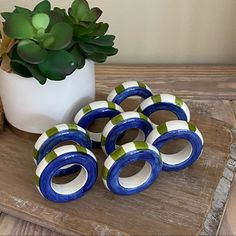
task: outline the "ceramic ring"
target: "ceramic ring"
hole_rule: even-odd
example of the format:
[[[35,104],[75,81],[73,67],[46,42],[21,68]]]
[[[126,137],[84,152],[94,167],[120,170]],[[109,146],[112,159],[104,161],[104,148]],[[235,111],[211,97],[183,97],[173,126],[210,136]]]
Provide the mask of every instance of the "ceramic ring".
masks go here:
[[[134,140],[137,141],[144,141],[151,131],[152,131],[153,127],[151,121],[144,114],[136,112],[124,112],[111,119],[106,125],[104,128],[101,139],[101,145],[103,150],[106,155],[108,155],[114,151],[117,147],[116,143],[117,143],[118,138],[124,133],[130,129],[137,129],[143,132],[139,132],[139,136]]]
[[[188,167],[198,160],[202,152],[203,146],[204,141],[202,135],[195,125],[184,121],[177,120],[175,121],[169,121],[158,126],[150,133],[146,140],[146,141],[150,143],[154,146],[159,150],[167,143],[170,141],[178,139],[184,139],[188,141],[185,147],[180,151],[176,153],[172,154],[167,154],[161,153],[163,164],[163,171],[176,171],[181,170]]]
[[[93,148],[97,148],[101,147],[101,132],[97,132],[97,133],[89,131],[88,130],[89,127],[96,119],[101,118],[111,118],[123,112],[123,109],[118,105],[112,102],[106,101],[96,101],[92,103],[91,103],[80,110],[77,114],[74,119],[75,123],[87,130],[88,133],[92,142]]]
[[[61,147],[57,148],[52,151],[41,161],[37,167],[36,172],[36,185],[38,189],[42,196],[51,201],[61,203],[70,201],[81,198],[82,196],[92,188],[96,181],[98,172],[98,168],[96,159],[94,155],[90,150],[85,148],[78,145],[66,145]],[[57,184],[52,182],[52,179],[58,171],[60,169],[69,165],[78,165],[82,168],[79,174],[75,179],[68,183],[64,184]]]
[[[106,188],[116,194],[123,195],[130,195],[138,193],[143,191],[149,187],[156,180],[160,173],[162,169],[162,161],[160,157],[159,152],[154,146],[145,142],[137,141],[125,144],[121,146],[109,155],[105,161],[103,168],[102,175],[103,181]],[[120,174],[123,168],[130,164],[141,160],[145,161],[144,167],[136,174],[132,176],[128,177],[120,177]]]
[[[188,106],[179,98],[173,95],[169,94],[159,94],[161,95],[156,95],[148,98],[143,101],[137,109],[137,111],[142,113],[149,117],[153,113],[157,111],[164,110],[170,111],[171,112],[175,114],[179,120],[183,120],[189,122],[190,120],[190,112]]]
[[[144,99],[145,99],[153,95],[152,91],[151,90],[147,85],[142,82],[134,81],[128,81],[121,84],[112,90],[110,94],[108,95],[107,100],[115,103],[120,105],[124,100],[130,97],[134,96],[138,96]]]
[[[84,129],[80,127],[75,124],[60,124],[50,129],[45,132],[40,136],[35,144],[33,154],[34,160],[37,166],[41,160],[58,145],[62,143],[70,141],[87,148],[90,149],[92,148],[92,144],[90,139],[88,135]],[[71,173],[78,171],[78,167],[74,168],[75,167],[69,167],[71,168],[62,169],[56,174],[61,175],[63,175]]]

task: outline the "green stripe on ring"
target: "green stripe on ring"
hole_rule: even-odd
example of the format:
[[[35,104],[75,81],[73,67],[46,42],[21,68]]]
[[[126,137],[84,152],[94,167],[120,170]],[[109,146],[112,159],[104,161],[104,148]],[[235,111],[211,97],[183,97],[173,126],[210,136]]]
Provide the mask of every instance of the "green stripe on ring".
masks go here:
[[[52,128],[46,131],[46,135],[49,137],[51,137],[57,133],[58,133],[58,129],[55,127]]]
[[[123,85],[122,84],[118,86],[115,88],[116,93],[119,94],[123,92],[124,90],[125,92],[125,89]]]
[[[139,86],[139,87],[147,89],[145,88],[147,88],[145,84],[142,82],[137,82]]]
[[[33,150],[33,157],[36,161],[37,160],[39,153],[39,152],[35,147]]]
[[[81,152],[87,154],[87,149],[85,147],[78,145],[75,146],[78,152]]]
[[[83,113],[86,114],[92,111],[92,109],[90,105],[88,105],[83,108]]]
[[[40,187],[39,186],[40,179],[36,174],[35,178],[35,182],[36,186]]]
[[[188,127],[190,131],[195,132],[196,130],[196,128],[193,124],[189,123],[188,122]]]
[[[137,150],[148,150],[149,148],[148,144],[146,142],[138,141],[134,141],[134,144]]]
[[[104,146],[105,146],[106,140],[106,139],[102,134],[101,139],[101,145]]]
[[[151,98],[154,104],[155,103],[161,103],[162,100],[160,95],[155,95],[157,96],[152,96]]]
[[[122,115],[120,114],[111,119],[112,124],[115,125],[119,123],[124,120]]]
[[[116,109],[116,107],[115,103],[109,101],[107,102],[108,104],[108,108],[112,109]]]
[[[183,103],[182,99],[178,98],[180,97],[175,97],[175,104],[180,107],[184,106],[183,105]]]
[[[106,181],[109,171],[104,165],[102,172],[102,176],[104,180],[105,179]]]
[[[50,163],[52,161],[57,158],[57,154],[53,151],[52,151],[45,157],[45,161],[48,163]]]
[[[136,111],[140,113],[142,112],[142,110],[140,106],[139,106]]]
[[[139,113],[140,118],[146,121],[148,120],[148,117],[143,114],[144,113]]]
[[[67,124],[67,125],[70,131],[71,130],[78,130],[78,128],[76,124]]]
[[[162,123],[164,124],[159,124],[161,125],[157,126],[156,130],[157,128],[158,133],[162,135],[163,134],[168,132],[168,130],[166,124],[167,123]]]
[[[119,159],[126,154],[125,149],[124,151],[123,147],[121,147],[117,149],[110,154],[110,157],[115,161]]]

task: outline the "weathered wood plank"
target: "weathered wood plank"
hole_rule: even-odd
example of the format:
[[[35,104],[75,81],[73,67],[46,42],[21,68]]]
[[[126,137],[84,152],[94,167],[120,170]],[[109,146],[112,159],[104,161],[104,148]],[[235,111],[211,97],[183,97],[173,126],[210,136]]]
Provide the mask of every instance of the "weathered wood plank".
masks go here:
[[[205,138],[205,150],[202,157],[194,166],[177,173],[162,173],[159,179],[151,188],[140,194],[129,198],[121,197],[108,192],[104,187],[100,177],[92,191],[83,198],[78,201],[64,204],[57,204],[46,201],[40,196],[36,189],[32,180],[34,175],[34,165],[30,157],[32,146],[32,141],[23,140],[18,137],[13,135],[8,129],[0,136],[0,147],[1,151],[0,160],[0,171],[2,175],[0,186],[1,209],[12,214],[18,214],[21,218],[47,227],[64,233],[99,234],[125,234],[175,234],[198,234],[203,227],[203,223],[210,207],[212,198],[219,180],[222,174],[228,157],[227,152],[231,141],[231,137],[228,129],[221,122],[199,115],[201,116],[194,116],[194,122],[197,123]],[[101,166],[103,162],[104,156],[99,150],[96,154]],[[18,144],[13,150],[12,147],[16,144]],[[220,131],[222,135],[217,135]],[[14,174],[10,170],[14,170]]]
[[[203,99],[224,99],[228,100],[232,99],[236,99],[236,66],[137,66],[99,65],[96,70],[97,78],[99,81],[98,89],[99,93],[105,93],[122,81],[133,80],[140,80],[152,85],[152,88],[155,93],[173,93],[183,97]]]
[[[21,220],[9,215],[2,213],[0,216],[0,234],[3,235],[19,235],[23,236],[30,235],[40,235],[44,236],[49,235],[59,235],[59,234],[42,227],[31,223],[26,221]]]
[[[122,81],[129,80],[145,80],[148,84],[152,84],[152,88],[155,93],[164,93],[164,92],[177,94],[182,97],[189,98],[195,97],[199,99],[204,99],[201,101],[184,100],[189,104],[190,108],[204,116],[211,116],[224,121],[232,125],[235,125],[235,120],[233,116],[233,110],[228,101],[210,101],[206,99],[216,100],[217,99],[232,99],[236,97],[235,88],[236,66],[230,66],[223,67],[219,66],[175,66],[158,66],[160,67],[152,66],[97,66],[97,81],[99,82],[97,88],[99,98],[105,98],[108,92],[113,87]],[[17,219],[12,220],[8,216],[4,215],[4,220],[9,226],[12,233],[15,227],[19,230],[16,232],[22,232],[21,229],[27,227],[28,223]],[[231,231],[222,231],[225,232],[233,232],[231,225],[233,224],[232,220],[228,223]],[[26,220],[32,221],[31,217],[25,217]],[[16,221],[23,222],[16,225],[13,223]],[[233,210],[231,215],[236,212],[236,210]],[[177,85],[178,80],[182,83]],[[43,229],[39,229],[40,232],[44,230]],[[41,224],[41,222],[33,221]],[[225,226],[223,222],[222,227]],[[235,230],[233,234],[236,234]]]

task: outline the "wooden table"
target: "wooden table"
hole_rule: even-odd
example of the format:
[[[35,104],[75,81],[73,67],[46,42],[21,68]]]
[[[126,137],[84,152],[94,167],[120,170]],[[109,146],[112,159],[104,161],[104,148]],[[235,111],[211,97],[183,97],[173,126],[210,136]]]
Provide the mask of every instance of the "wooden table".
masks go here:
[[[97,74],[97,81],[99,81],[99,85],[97,88],[99,98],[105,98],[105,92],[111,81],[117,81],[117,85],[122,81],[128,80],[143,79],[148,85],[148,81],[152,81],[155,86],[151,89],[157,93],[169,93],[177,95],[184,99],[190,107],[197,107],[197,112],[205,116],[210,116],[228,123],[232,126],[236,128],[236,66],[117,66],[108,65],[110,66],[99,65],[96,70]],[[52,235],[57,234],[49,230],[6,214],[0,212],[0,234],[7,235]],[[219,233],[221,235],[236,234],[236,183],[235,179],[234,182],[223,219]]]

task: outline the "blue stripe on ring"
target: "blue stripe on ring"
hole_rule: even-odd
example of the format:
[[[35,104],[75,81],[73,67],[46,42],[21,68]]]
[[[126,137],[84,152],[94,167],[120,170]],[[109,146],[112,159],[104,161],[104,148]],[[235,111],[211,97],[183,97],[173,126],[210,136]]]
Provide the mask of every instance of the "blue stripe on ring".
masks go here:
[[[39,185],[40,190],[44,197],[49,200],[60,203],[66,202],[81,198],[84,194],[92,188],[96,181],[98,173],[98,167],[96,162],[93,157],[89,155],[75,152],[70,152],[57,157],[56,159],[49,163],[47,167],[43,171],[40,176]],[[64,195],[66,194],[60,194],[56,192],[52,189],[51,183],[52,179],[56,174],[60,168],[64,166],[70,164],[74,164],[82,166],[87,170],[88,178],[85,184],[79,189],[75,193]]]
[[[120,112],[120,111],[109,108],[101,108],[93,110],[92,111],[84,115],[77,124],[78,125],[85,129],[88,129],[89,127],[96,119],[101,118],[112,118],[121,113]],[[91,137],[92,142],[93,146],[93,148],[96,148],[101,147],[101,143],[96,142],[92,140],[92,138]]]
[[[186,114],[182,108],[178,106],[171,103],[162,102],[160,103],[156,103],[149,106],[145,108],[142,112],[142,113],[148,117],[150,117],[151,114],[157,111],[164,110],[166,110],[172,112],[176,115],[179,120],[182,120],[187,121],[187,119],[188,119]]]
[[[166,171],[176,171],[181,170],[188,167],[194,163],[198,159],[201,154],[203,146],[202,142],[199,136],[195,133],[189,130],[183,130],[179,130],[169,131],[169,132],[162,135],[155,140],[152,144],[153,145],[159,150],[167,143],[172,140],[180,139],[184,139],[188,141],[189,141],[192,146],[192,152],[190,156],[184,161],[180,163],[171,165],[166,163],[163,157],[163,170]]]
[[[158,177],[162,169],[162,163],[161,159],[157,153],[152,150],[134,150],[127,153],[121,158],[113,164],[114,165],[110,168],[109,173],[107,177],[107,183],[108,187],[113,193],[121,195],[129,195],[136,194],[143,191],[149,187],[151,186]],[[126,187],[120,185],[119,178],[119,176],[123,168],[128,165],[139,160],[143,160],[148,162],[151,166],[152,167],[152,171],[149,178],[148,177],[147,181],[140,185],[136,187],[132,188],[124,188]]]
[[[37,164],[50,152],[59,144],[64,142],[71,141],[76,143],[91,150],[92,146],[91,140],[89,138],[85,133],[79,130],[64,130],[60,131],[56,134],[48,138],[41,146],[39,150],[39,154],[37,160]],[[57,175],[65,175],[73,173],[81,169],[77,166],[73,167],[73,166],[66,169],[59,170],[56,174]]]
[[[116,144],[119,137],[126,131],[130,129],[138,129],[144,132],[145,138],[146,139],[149,134],[152,130],[153,128],[151,124],[151,123],[140,118],[128,118],[130,119],[126,119],[115,125],[109,133],[106,138],[105,147],[106,152],[108,155],[112,153],[116,148]]]
[[[153,95],[152,92],[147,89],[139,87],[130,87],[132,88],[128,88],[124,90],[124,91],[119,94],[118,94],[113,98],[112,102],[116,103],[117,104],[121,104],[126,98],[134,96],[139,96],[145,99]]]

